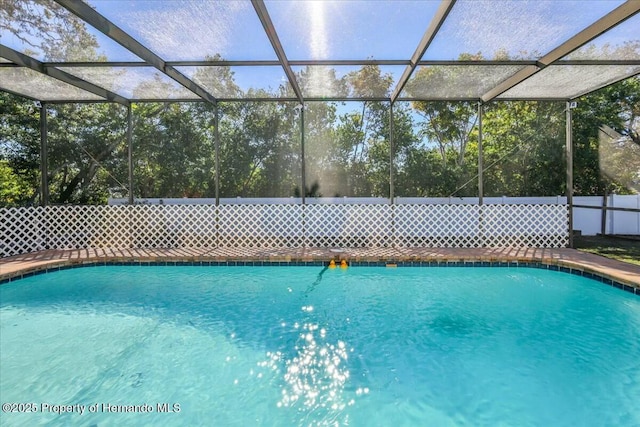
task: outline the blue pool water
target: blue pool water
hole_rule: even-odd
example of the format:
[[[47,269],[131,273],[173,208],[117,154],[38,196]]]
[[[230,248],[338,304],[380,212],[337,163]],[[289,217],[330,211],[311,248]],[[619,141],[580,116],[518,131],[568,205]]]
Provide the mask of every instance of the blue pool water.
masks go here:
[[[532,268],[355,268],[328,270],[318,267],[159,267],[103,266],[65,270],[0,285],[0,397],[3,403],[24,403],[37,413],[2,412],[0,425],[78,425],[89,426],[136,425],[305,426],[309,425],[394,426],[638,426],[640,420],[640,298],[592,280],[573,275]],[[138,405],[128,414],[125,405]]]

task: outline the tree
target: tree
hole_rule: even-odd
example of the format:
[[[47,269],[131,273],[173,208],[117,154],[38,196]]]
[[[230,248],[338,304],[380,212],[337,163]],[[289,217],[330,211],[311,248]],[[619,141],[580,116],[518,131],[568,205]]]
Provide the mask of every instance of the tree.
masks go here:
[[[564,116],[564,103],[552,102],[512,101],[491,103],[485,108],[483,129],[484,164],[486,168],[484,175],[484,187],[486,196],[539,196],[565,194],[566,166],[564,155],[565,125]]]
[[[467,165],[467,148],[476,139],[477,107],[475,102],[461,101],[452,102],[442,101],[413,101],[411,105],[414,113],[422,119],[417,122],[417,134],[421,141],[421,148],[414,148],[431,151],[435,149],[442,165],[425,167],[425,172],[439,170],[447,185],[440,183],[426,184],[426,176],[420,179],[420,189],[415,190],[430,196],[448,196],[454,193],[461,195],[473,195],[473,186],[465,185],[474,174],[472,164]],[[452,66],[419,67],[414,76],[407,84],[406,91],[417,98],[425,94],[425,89],[432,96],[447,97],[452,90],[468,89],[468,93],[460,93],[459,96],[475,97],[473,85],[463,85],[463,81],[470,77],[462,67]],[[416,153],[410,158],[414,161],[419,158],[431,161],[436,159],[433,153],[420,155]],[[459,60],[481,60],[483,56],[479,53],[475,55],[462,54]],[[457,177],[453,182],[451,177]],[[432,175],[428,179],[435,179]]]
[[[388,102],[372,101],[362,101],[359,111],[348,112],[338,116],[339,122],[336,127],[335,135],[337,147],[337,152],[341,154],[341,162],[345,169],[347,179],[343,194],[354,196],[389,196],[389,161],[390,153],[389,134],[390,106]],[[394,78],[389,74],[383,74],[378,65],[365,65],[360,69],[348,74],[346,78],[351,92],[354,96],[363,98],[388,95]]]
[[[103,204],[112,193],[119,195],[127,194],[126,152],[126,111],[122,106],[115,104],[65,104],[50,106],[48,124],[48,149],[50,200],[55,203]]]
[[[220,120],[216,129],[215,106],[209,103],[155,103],[134,105],[135,195],[146,197],[214,197],[216,133],[220,136],[220,194],[224,197],[279,197],[305,193],[311,196],[388,196],[392,139],[396,194],[426,196],[475,195],[478,152],[476,102],[420,102],[394,104],[393,137],[390,125],[390,103],[379,101],[305,103],[306,189],[301,189],[301,145],[300,112],[296,102],[218,102]],[[47,105],[49,121],[49,177],[52,203],[104,203],[109,196],[126,196],[128,180],[125,109],[116,105]],[[486,195],[543,195],[563,193],[565,177],[563,104],[497,101],[485,106],[484,134],[485,190]],[[634,161],[637,151],[615,151],[617,145],[640,147],[640,79],[636,77],[583,98],[574,112],[575,179],[577,194],[596,194],[606,191],[628,192],[640,178],[640,161]],[[0,0],[0,30],[9,31],[22,41],[25,52],[49,60],[102,60],[97,42],[78,18],[56,3],[42,0]],[[5,93],[0,96],[0,205],[35,204],[39,196],[40,150],[38,114],[32,103]],[[341,77],[329,66],[308,66],[295,76],[306,97],[388,98],[393,78],[375,65],[366,65]],[[295,96],[287,84],[269,92],[252,88],[244,92],[237,84],[230,66],[201,66],[192,77],[216,96],[233,99]],[[419,67],[405,89],[415,96],[440,92],[444,98],[453,89],[470,98],[477,96],[472,85],[459,87],[458,83],[470,77],[457,66]],[[579,55],[622,57],[637,53],[637,42],[620,47],[582,48]],[[163,85],[159,73],[156,81],[131,88],[135,97]],[[461,55],[460,60],[481,60],[481,53]],[[602,129],[609,129],[620,137],[604,139]],[[83,76],[91,80],[96,69],[88,69]],[[111,73],[114,84],[126,74]],[[509,59],[505,51],[498,51],[496,59]],[[216,55],[206,58],[215,61],[223,59]],[[471,78],[482,83],[482,74]],[[171,85],[163,86],[171,94]]]
[[[213,171],[214,141],[206,136],[205,127],[197,118],[203,118],[197,114],[189,104],[175,103],[146,103],[135,104],[133,110],[135,119],[134,132],[134,154],[135,194],[140,197],[196,197],[211,196],[213,192],[211,175]]]
[[[74,202],[88,203],[105,201],[108,193],[104,185],[92,182],[95,177],[101,176],[105,182],[114,177],[101,168],[112,160],[118,144],[113,141],[113,135],[118,133],[114,114],[118,107],[90,105],[70,105],[49,107],[49,165],[52,201],[61,203]],[[66,61],[105,60],[97,52],[98,45],[96,39],[88,32],[84,23],[64,8],[53,2],[16,0],[18,1],[3,1],[0,11],[0,30],[9,32],[22,42],[27,54],[41,57],[47,61]],[[3,156],[13,170],[13,175],[28,176],[32,188],[37,188],[35,177],[39,168],[39,131],[35,112],[30,104],[13,97],[3,96],[2,141]],[[83,118],[89,120],[89,124],[82,125]],[[98,132],[94,135],[89,134],[92,130]],[[32,191],[33,197],[39,193]]]
[[[0,0],[0,31],[11,33],[28,49],[29,53],[41,56],[48,61],[82,61],[99,59],[96,53],[98,46],[96,38],[87,32],[85,23],[63,7],[54,2],[42,0]]]
[[[226,197],[280,197],[289,195],[300,181],[294,177],[296,169],[295,153],[291,146],[293,143],[285,125],[287,120],[281,116],[284,107],[272,102],[235,102],[222,104],[222,115],[220,123],[220,140],[221,196]]]
[[[8,161],[0,160],[0,207],[6,207],[19,206],[32,199],[34,190],[29,181],[29,176],[26,177],[15,172]]]
[[[601,129],[607,126],[637,145],[640,128],[640,78],[636,76],[602,89],[579,99],[577,108],[573,110],[574,170],[574,188],[577,195],[589,195],[602,194],[614,192],[623,194],[633,190],[626,187],[615,180],[615,174],[607,174],[600,162],[603,145],[608,140],[600,141]],[[640,173],[638,169],[638,159],[633,156],[624,160],[625,167],[634,168]]]
[[[346,155],[337,146],[334,126],[337,119],[336,113],[337,107],[335,102],[306,102],[305,107],[305,164],[307,193],[310,197],[329,196],[337,197],[346,194]]]
[[[39,115],[32,102],[4,92],[0,92],[0,160],[4,165],[5,171],[3,175],[4,185],[8,189],[22,189],[19,198],[11,191],[6,191],[0,199],[0,205],[33,205],[39,200],[39,191],[40,175],[39,170],[40,148]]]
[[[399,176],[397,190],[399,195],[411,197],[429,197],[448,196],[454,192],[457,187],[458,177],[454,169],[450,168],[443,164],[436,150],[430,150],[417,146],[412,146],[407,151],[405,160],[402,168],[399,168],[398,175]]]

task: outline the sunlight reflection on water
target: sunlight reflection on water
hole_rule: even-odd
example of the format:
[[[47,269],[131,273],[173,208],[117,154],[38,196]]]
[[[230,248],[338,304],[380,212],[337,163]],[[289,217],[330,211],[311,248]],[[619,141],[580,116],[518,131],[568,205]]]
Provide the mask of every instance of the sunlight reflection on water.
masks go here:
[[[277,408],[294,408],[300,413],[310,417],[313,413],[313,420],[310,425],[349,425],[348,415],[343,413],[346,407],[354,405],[356,399],[345,397],[345,390],[350,374],[347,364],[348,354],[354,350],[349,350],[346,343],[340,340],[334,343],[329,341],[327,330],[312,322],[301,324],[295,321],[294,328],[300,332],[293,348],[296,355],[288,359],[282,351],[266,352],[266,360],[259,362],[258,366],[269,371],[275,371],[281,383],[281,397],[277,404]],[[369,392],[368,388],[359,388],[355,395],[360,396]],[[304,306],[301,311],[308,313],[313,311],[313,306]]]

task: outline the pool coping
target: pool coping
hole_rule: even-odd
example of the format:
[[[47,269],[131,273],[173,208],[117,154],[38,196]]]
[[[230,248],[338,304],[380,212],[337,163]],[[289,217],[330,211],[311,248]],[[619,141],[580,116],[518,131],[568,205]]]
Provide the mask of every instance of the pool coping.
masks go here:
[[[335,262],[346,260],[350,266],[427,267],[531,267],[548,269],[588,277],[640,296],[640,266],[635,265],[567,248],[307,248],[238,248],[185,248],[175,249],[159,248],[129,249],[101,248],[58,250],[47,250],[8,257],[0,259],[0,284],[51,271],[84,266],[113,264],[118,265],[180,265],[231,266],[245,265],[298,266],[326,266],[332,258]]]

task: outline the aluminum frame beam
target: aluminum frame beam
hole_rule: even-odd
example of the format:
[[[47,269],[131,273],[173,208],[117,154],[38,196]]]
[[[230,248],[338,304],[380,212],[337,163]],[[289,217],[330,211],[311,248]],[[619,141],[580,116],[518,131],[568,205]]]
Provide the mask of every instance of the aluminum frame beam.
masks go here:
[[[394,104],[390,102],[389,109],[389,159],[390,163],[389,172],[389,196],[390,204],[394,205],[395,193],[395,178],[394,180],[395,170],[394,166],[395,164],[395,152],[394,129]]]
[[[165,61],[166,65],[176,67],[222,67],[226,66],[243,67],[270,66],[281,66],[281,62],[274,60],[227,60],[211,61],[199,60],[197,61]],[[411,65],[410,60],[289,60],[289,65],[294,66],[350,66],[373,65],[406,66]],[[485,66],[538,65],[538,61],[532,60],[479,60],[475,61],[461,60],[422,60],[417,63],[418,66]],[[43,61],[44,65],[50,67],[79,67],[106,68],[119,67],[130,68],[151,66],[145,61],[119,61],[87,62]],[[640,65],[640,59],[580,59],[578,60],[559,60],[553,65]],[[0,62],[0,67],[15,67],[19,65],[9,62]]]
[[[252,3],[257,14],[263,26],[267,36],[270,41],[272,46],[287,77],[300,103],[304,102],[301,90],[298,84],[290,64],[285,53],[274,26],[269,15],[263,0],[252,0]]]
[[[41,102],[39,109],[40,121],[39,119],[40,137],[40,170],[41,174],[40,185],[40,205],[44,207],[49,205],[49,193],[48,170],[48,136],[47,113],[47,106],[46,102]]]
[[[219,127],[220,119],[220,112],[218,102],[214,102],[214,134],[215,156],[215,179],[214,183],[215,191],[215,204],[217,207],[220,203],[220,139]]]
[[[484,169],[483,137],[483,104],[480,102],[478,102],[477,111],[478,120],[477,124],[478,128],[478,193],[479,205],[483,205],[484,197],[484,179],[483,175]]]
[[[217,100],[215,97],[199,85],[185,76],[173,67],[169,65],[161,58],[143,45],[130,35],[121,29],[87,4],[80,0],[53,0],[83,20],[142,59],[204,100],[213,103]]]
[[[130,104],[127,108],[127,129],[126,136],[127,142],[128,162],[127,166],[128,170],[128,178],[129,182],[128,189],[128,201],[129,205],[134,205],[134,178],[133,149],[133,121],[132,108]]]
[[[281,66],[280,60],[185,60],[183,61],[165,61],[166,65],[175,67],[182,66],[200,66],[204,67],[229,66]],[[294,66],[347,66],[370,65],[390,65],[401,66],[410,64],[410,60],[362,60],[354,59],[352,60],[288,60],[289,65]],[[146,67],[150,66],[147,62],[141,61],[129,61],[77,62],[53,61],[51,62],[45,62],[46,65],[60,67],[72,67],[76,66],[85,67]],[[11,66],[16,64],[6,63],[0,63],[0,66]]]
[[[301,143],[300,147],[301,161],[301,202],[303,205],[306,204],[306,178],[305,141],[305,104],[300,104],[300,127]]]
[[[569,211],[568,224],[569,230],[569,240],[568,244],[570,248],[574,248],[573,236],[574,238],[573,229],[573,198],[574,194],[573,181],[573,145],[572,120],[571,102],[566,102],[566,136],[565,146],[566,158],[566,194]]]

